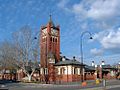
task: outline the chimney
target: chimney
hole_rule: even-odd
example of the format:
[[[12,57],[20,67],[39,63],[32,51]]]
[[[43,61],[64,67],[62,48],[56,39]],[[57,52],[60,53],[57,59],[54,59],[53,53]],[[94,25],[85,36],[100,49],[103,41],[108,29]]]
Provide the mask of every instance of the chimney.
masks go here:
[[[73,56],[73,61],[76,61],[75,56]]]
[[[62,61],[65,61],[66,59],[66,57],[64,55],[62,58]]]
[[[95,66],[95,64],[93,60],[92,62],[92,66]]]
[[[120,65],[120,60],[118,64]]]
[[[96,63],[95,68],[97,68],[97,64]]]
[[[105,65],[105,63],[106,62],[102,61],[102,65]]]

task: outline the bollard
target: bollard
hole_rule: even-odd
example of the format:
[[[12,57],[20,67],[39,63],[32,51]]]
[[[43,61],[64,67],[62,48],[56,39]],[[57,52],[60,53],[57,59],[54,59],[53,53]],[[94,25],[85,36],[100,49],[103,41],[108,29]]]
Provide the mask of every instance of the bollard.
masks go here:
[[[96,84],[99,84],[100,83],[99,79],[96,79]]]
[[[103,86],[104,90],[106,90],[106,79],[104,79],[103,82]]]
[[[83,81],[85,82],[82,82],[82,86],[84,87],[87,86],[87,82]]]

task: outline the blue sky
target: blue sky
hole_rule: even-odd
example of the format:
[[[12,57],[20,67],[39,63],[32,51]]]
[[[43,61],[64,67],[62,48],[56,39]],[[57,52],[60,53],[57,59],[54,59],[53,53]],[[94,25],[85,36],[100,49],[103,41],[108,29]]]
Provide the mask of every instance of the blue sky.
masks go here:
[[[119,13],[120,7],[120,0],[0,0],[0,42],[4,41],[5,40],[11,40],[12,38],[12,33],[19,29],[23,26],[25,25],[29,25],[32,29],[35,32],[39,32],[38,31],[42,25],[46,25],[49,19],[49,15],[51,12],[52,16],[52,19],[55,25],[60,25],[61,33],[61,50],[62,54],[70,58],[74,57],[75,56],[80,59],[80,36],[82,32],[87,31],[91,32],[93,36],[93,40],[89,40],[89,35],[84,35],[83,40],[84,62],[90,64],[93,59],[96,63],[100,63],[103,59],[106,63],[114,64],[112,63],[117,63],[120,59],[120,11]]]

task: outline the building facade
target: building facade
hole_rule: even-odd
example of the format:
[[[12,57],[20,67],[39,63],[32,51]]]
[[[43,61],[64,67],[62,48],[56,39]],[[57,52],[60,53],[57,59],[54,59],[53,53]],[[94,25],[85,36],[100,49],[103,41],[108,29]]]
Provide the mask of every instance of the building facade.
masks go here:
[[[55,77],[54,74],[55,76],[55,69],[53,65],[54,64],[60,61],[60,28],[59,26],[55,26],[51,18],[51,17],[50,15],[50,19],[47,25],[46,26],[42,26],[40,32],[41,32],[40,35],[41,33],[40,38],[40,49],[41,47],[40,56],[40,61],[41,69],[41,73],[43,76],[46,82],[47,80],[49,81],[54,81]]]
[[[50,19],[47,25],[41,27],[40,30],[40,68],[38,72],[34,72],[32,78],[32,80],[34,80],[48,83],[55,82],[60,82],[58,83],[67,82],[72,82],[81,81],[81,79],[86,80],[94,80],[98,78],[102,79],[103,78],[109,79],[114,78],[115,78],[116,72],[120,72],[120,62],[118,65],[116,68],[117,68],[117,70],[113,67],[109,65],[106,65],[103,60],[101,65],[96,65],[93,60],[92,62],[92,66],[87,66],[89,65],[82,64],[74,57],[71,59],[69,59],[63,56],[60,56],[60,27],[55,25],[52,20],[50,15]],[[17,73],[13,73],[11,74],[8,69],[7,72],[3,73],[1,71],[0,75],[0,79],[15,80],[22,81],[27,75],[22,71],[24,70],[20,69],[15,72]],[[81,68],[83,68],[83,72],[81,72]]]
[[[72,59],[68,59],[64,57],[63,56],[61,60],[60,57],[60,27],[55,25],[52,20],[50,15],[50,19],[47,25],[46,26],[42,26],[40,31],[41,31],[40,39],[41,55],[40,61],[41,67],[41,73],[42,81],[51,82],[71,82],[80,81],[83,77],[83,80],[94,80],[98,78],[102,79],[103,77],[107,77],[110,73],[110,76],[111,78],[115,76],[115,72],[113,68],[104,68],[108,65],[103,65],[104,63],[102,60],[102,66],[101,68],[99,64],[96,68],[93,61],[92,64],[92,66],[84,65],[80,63],[80,62],[75,59],[75,57]],[[83,73],[81,72],[81,68],[83,68]],[[114,73],[111,73],[112,72]]]

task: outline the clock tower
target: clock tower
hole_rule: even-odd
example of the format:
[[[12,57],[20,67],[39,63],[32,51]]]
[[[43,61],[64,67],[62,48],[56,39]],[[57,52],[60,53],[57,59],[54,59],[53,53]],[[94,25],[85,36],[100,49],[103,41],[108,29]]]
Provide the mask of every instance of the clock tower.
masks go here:
[[[52,20],[51,16],[50,14],[50,18],[48,24],[46,26],[42,26],[40,32],[41,32],[40,35],[40,61],[41,69],[41,73],[47,76],[47,77],[44,78],[51,81],[55,81],[53,80],[52,80],[54,77],[55,71],[54,64],[60,61],[60,28],[59,26],[55,26]],[[51,77],[52,79],[50,79]]]

